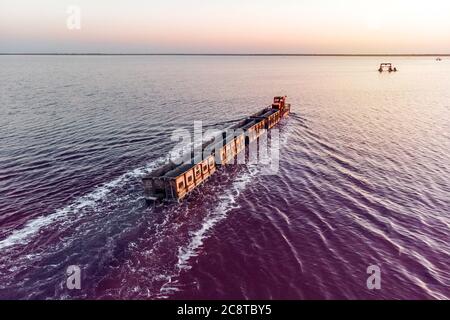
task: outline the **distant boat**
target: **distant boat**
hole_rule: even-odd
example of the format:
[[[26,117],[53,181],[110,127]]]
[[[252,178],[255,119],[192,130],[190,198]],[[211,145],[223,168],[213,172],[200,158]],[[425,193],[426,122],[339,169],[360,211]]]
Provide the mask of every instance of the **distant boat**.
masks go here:
[[[435,59],[437,60],[435,61],[441,61],[443,60],[439,57]]]

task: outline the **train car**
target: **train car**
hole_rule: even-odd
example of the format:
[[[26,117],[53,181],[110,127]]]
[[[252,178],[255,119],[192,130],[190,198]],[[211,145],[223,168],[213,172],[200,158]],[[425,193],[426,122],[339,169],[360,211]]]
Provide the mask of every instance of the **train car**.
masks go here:
[[[289,115],[291,107],[291,105],[286,103],[287,96],[277,96],[279,97],[274,97],[274,100],[272,106],[273,109],[276,109],[280,111],[281,118],[287,117]]]
[[[238,130],[242,130],[245,134],[245,144],[249,144],[255,141],[258,137],[257,124],[258,124],[257,120],[251,118],[247,118],[244,122],[240,124],[241,125],[235,129]]]

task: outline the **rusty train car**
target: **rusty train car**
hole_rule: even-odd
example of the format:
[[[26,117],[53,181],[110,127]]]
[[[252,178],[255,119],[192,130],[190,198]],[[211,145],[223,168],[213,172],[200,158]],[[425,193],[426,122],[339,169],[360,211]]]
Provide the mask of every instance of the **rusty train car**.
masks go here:
[[[290,104],[286,103],[286,96],[279,96],[274,98],[272,105],[248,117],[223,131],[222,135],[204,143],[201,147],[200,157],[193,150],[188,157],[191,161],[185,161],[181,164],[176,164],[171,162],[143,177],[144,197],[148,203],[159,201],[180,202],[196,188],[205,182],[216,172],[219,167],[234,163],[236,157],[244,152],[247,146],[256,141],[265,131],[270,129],[277,125],[280,120],[288,116],[291,108]]]

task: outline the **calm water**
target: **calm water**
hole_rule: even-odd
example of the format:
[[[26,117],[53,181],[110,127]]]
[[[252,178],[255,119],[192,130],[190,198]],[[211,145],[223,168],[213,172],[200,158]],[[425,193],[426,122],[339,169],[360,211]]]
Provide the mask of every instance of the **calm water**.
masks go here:
[[[343,299],[450,299],[450,200],[450,60],[437,62],[432,58],[389,58],[401,71],[395,74],[378,74],[379,58],[220,57],[38,57],[2,56],[0,65],[0,298],[51,299],[57,298],[134,299],[160,298]],[[265,176],[258,164],[219,173],[184,204],[149,208],[144,203],[140,177],[163,161],[175,143],[169,139],[173,128],[193,128],[193,120],[203,120],[206,125],[237,118],[265,107],[274,95],[287,94],[296,114],[281,124],[280,170],[276,176]],[[75,292],[65,289],[65,270],[70,264],[82,267],[82,290]],[[381,267],[382,287],[378,292],[366,288],[367,266],[376,264]]]

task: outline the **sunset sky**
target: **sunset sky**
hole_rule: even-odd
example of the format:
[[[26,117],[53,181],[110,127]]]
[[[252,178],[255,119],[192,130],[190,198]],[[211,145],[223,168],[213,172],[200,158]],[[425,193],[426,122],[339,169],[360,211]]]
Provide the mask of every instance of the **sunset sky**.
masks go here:
[[[450,1],[445,0],[250,0],[70,0],[0,0],[0,52],[53,52],[156,53],[450,53]],[[72,4],[81,8],[81,30],[69,30],[66,23],[69,16],[67,10]]]

